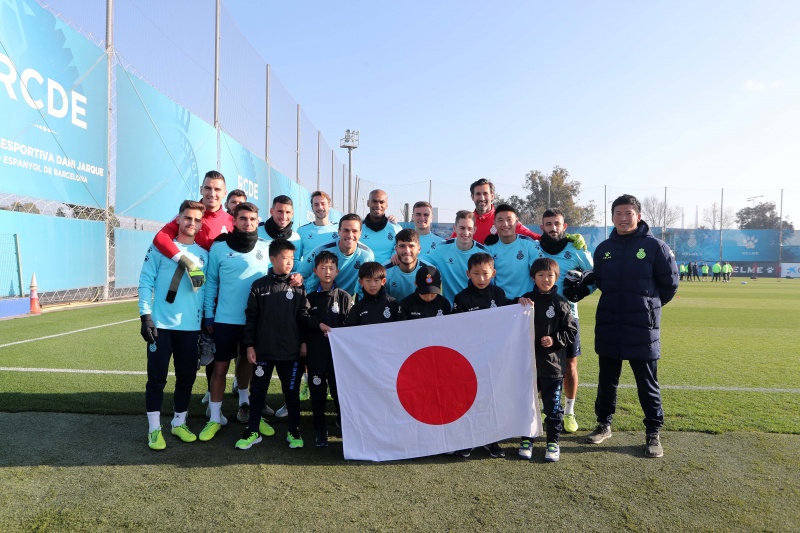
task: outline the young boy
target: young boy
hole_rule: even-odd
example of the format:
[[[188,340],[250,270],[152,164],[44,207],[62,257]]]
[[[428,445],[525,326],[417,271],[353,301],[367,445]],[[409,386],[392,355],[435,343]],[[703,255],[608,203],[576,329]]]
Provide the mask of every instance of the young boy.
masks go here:
[[[370,261],[362,264],[359,268],[359,285],[363,288],[364,296],[352,308],[346,319],[346,326],[366,325],[390,322],[397,320],[399,303],[392,297],[385,290],[386,276],[386,269],[378,262]]]
[[[261,435],[272,436],[276,432],[261,416],[273,369],[277,369],[288,411],[288,430],[286,439],[291,449],[302,448],[304,444],[299,430],[300,412],[299,388],[301,375],[300,359],[300,328],[325,330],[326,326],[320,324],[318,319],[308,316],[309,307],[304,286],[290,286],[290,275],[293,269],[295,246],[286,239],[276,238],[269,244],[269,258],[272,265],[267,275],[253,282],[248,298],[245,312],[246,320],[242,342],[245,347],[249,362],[254,365],[250,388],[250,406],[248,427],[234,447],[244,450],[261,441]]]
[[[563,381],[563,373],[566,362],[566,347],[573,343],[577,332],[577,327],[568,301],[557,293],[556,283],[560,275],[558,263],[551,258],[541,258],[534,261],[529,272],[535,284],[534,289],[519,299],[520,305],[534,305],[534,328],[538,337],[535,347],[535,354],[537,374],[537,387],[540,393],[544,409],[547,442],[544,460],[548,462],[557,462],[560,458],[559,438],[562,430],[563,411],[560,400]],[[530,459],[532,454],[533,437],[522,437],[519,450],[520,458]]]
[[[415,279],[416,291],[402,300],[399,305],[398,320],[405,320],[427,318],[447,315],[451,313],[452,309],[448,300],[441,295],[441,277],[439,272],[435,267],[423,264],[417,271]]]
[[[493,257],[487,253],[476,253],[468,258],[466,274],[468,278],[468,286],[454,297],[453,313],[474,311],[487,309],[511,304],[513,301],[509,300],[502,289],[490,283],[496,274]],[[505,451],[495,442],[483,446],[493,458],[505,458]],[[470,456],[471,450],[466,449],[455,452],[455,454],[465,458]]]
[[[307,296],[310,307],[309,315],[320,322],[319,331],[311,330],[305,335],[306,341],[300,346],[300,356],[306,358],[314,427],[316,436],[315,443],[317,447],[326,447],[328,443],[328,434],[325,422],[325,407],[328,385],[333,399],[338,420],[340,420],[340,410],[330,344],[327,338],[327,332],[331,328],[344,326],[347,316],[353,305],[350,294],[336,287],[335,279],[338,274],[338,258],[333,252],[323,251],[316,255],[314,273],[319,280],[318,288]]]

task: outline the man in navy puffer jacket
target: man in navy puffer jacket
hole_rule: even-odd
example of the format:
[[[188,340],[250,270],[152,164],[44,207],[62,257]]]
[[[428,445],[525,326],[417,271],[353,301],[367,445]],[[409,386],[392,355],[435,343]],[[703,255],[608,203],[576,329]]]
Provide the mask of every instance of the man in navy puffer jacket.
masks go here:
[[[587,443],[598,444],[611,436],[611,421],[616,408],[617,390],[623,360],[628,360],[636,380],[639,399],[645,416],[646,438],[646,457],[662,457],[663,453],[659,433],[664,421],[659,384],[657,377],[657,365],[660,354],[660,326],[662,306],[670,302],[677,292],[679,278],[677,264],[668,245],[653,236],[646,222],[641,219],[641,204],[633,195],[623,195],[612,202],[612,221],[615,227],[608,239],[599,244],[594,253],[594,277],[601,294],[596,313],[595,346],[599,361],[598,391],[595,404],[598,426],[587,438]]]

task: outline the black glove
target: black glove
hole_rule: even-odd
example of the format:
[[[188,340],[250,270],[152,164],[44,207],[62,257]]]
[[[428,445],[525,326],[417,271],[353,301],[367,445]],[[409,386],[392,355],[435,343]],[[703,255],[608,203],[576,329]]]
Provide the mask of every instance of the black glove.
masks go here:
[[[496,234],[489,234],[485,239],[484,244],[488,246],[496,244],[499,240],[499,236]]]
[[[590,294],[590,290],[588,286],[584,285],[579,285],[575,287],[565,287],[563,290],[563,296],[571,302],[577,303],[578,302]]]
[[[143,339],[149,344],[154,344],[157,336],[157,330],[155,325],[150,314],[141,315],[141,328],[140,332]]]
[[[193,288],[197,289],[203,285],[205,281],[205,277],[203,271],[192,261],[185,255],[182,255],[178,262],[187,272],[192,283]]]

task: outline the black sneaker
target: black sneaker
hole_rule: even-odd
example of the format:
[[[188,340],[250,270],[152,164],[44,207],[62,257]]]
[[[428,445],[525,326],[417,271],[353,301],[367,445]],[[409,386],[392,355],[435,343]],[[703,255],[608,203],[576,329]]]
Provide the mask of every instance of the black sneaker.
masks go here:
[[[598,424],[596,428],[585,438],[585,442],[592,444],[598,444],[611,437],[612,437],[611,427],[610,424]]]
[[[646,457],[651,458],[660,458],[664,455],[662,446],[660,442],[660,435],[656,433],[646,435],[646,442],[645,453]]]
[[[492,458],[505,458],[505,452],[499,445],[497,442],[489,444],[483,446],[489,453]]]
[[[327,431],[316,431],[315,446],[318,447],[328,447],[328,435]]]
[[[458,456],[458,457],[467,458],[470,456],[472,450],[470,447],[469,449],[465,449],[459,450],[452,452],[452,454]]]

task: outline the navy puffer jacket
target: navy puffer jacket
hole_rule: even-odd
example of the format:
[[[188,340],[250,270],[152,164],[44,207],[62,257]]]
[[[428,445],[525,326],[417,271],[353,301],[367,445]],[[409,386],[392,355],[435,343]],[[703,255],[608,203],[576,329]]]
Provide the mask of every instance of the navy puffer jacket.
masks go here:
[[[595,350],[599,356],[625,360],[657,360],[660,356],[660,330],[661,308],[673,298],[677,291],[679,278],[677,265],[667,244],[653,236],[648,225],[640,220],[636,231],[629,235],[619,235],[614,228],[608,239],[599,244],[594,253],[594,271],[601,294],[596,313],[595,336]]]

